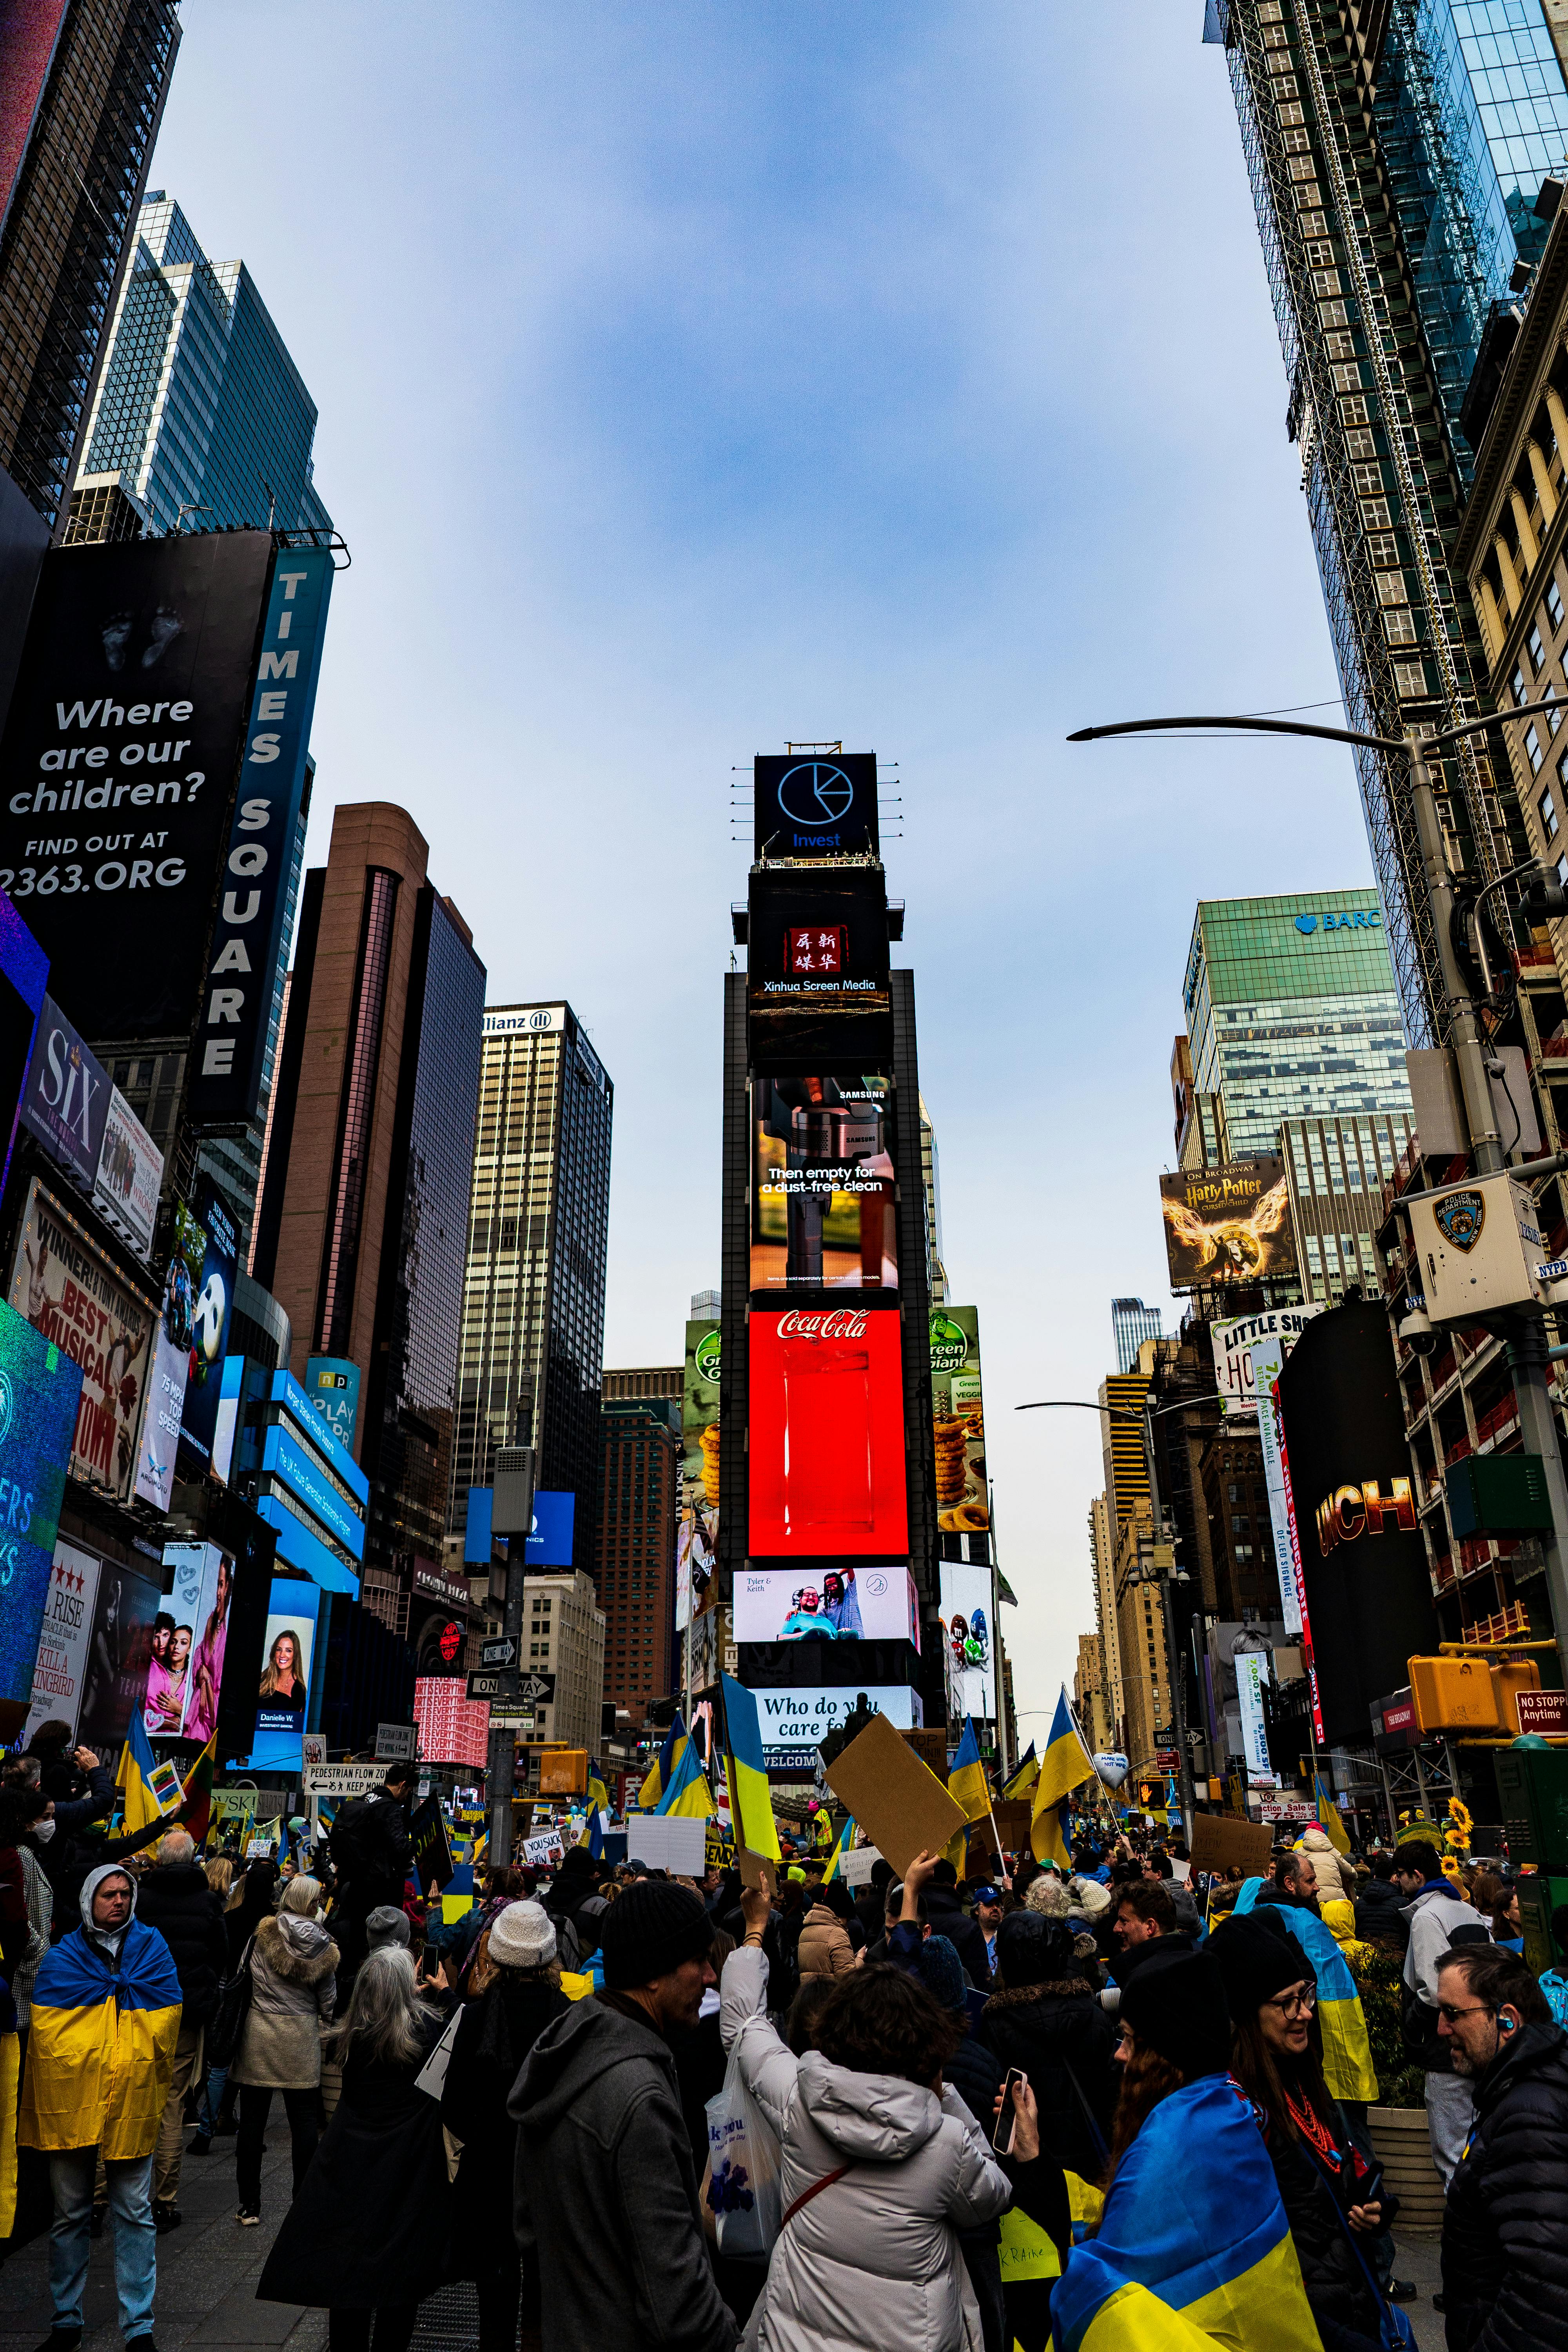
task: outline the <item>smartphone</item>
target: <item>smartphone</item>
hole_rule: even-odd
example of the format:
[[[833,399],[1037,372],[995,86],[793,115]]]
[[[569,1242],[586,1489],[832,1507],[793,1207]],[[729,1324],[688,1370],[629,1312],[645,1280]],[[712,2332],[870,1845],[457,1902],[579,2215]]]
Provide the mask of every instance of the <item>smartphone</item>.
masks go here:
[[[1352,2201],[1358,2205],[1368,2206],[1381,2203],[1383,2200],[1384,2177],[1383,2166],[1377,2165],[1363,2182],[1357,2184],[1352,2193]]]
[[[1011,2154],[1017,2116],[1013,2095],[1015,2084],[1027,2084],[1025,2070],[1011,2066],[1007,2071],[1002,2092],[1002,2105],[994,2129],[993,2146],[999,2153]]]

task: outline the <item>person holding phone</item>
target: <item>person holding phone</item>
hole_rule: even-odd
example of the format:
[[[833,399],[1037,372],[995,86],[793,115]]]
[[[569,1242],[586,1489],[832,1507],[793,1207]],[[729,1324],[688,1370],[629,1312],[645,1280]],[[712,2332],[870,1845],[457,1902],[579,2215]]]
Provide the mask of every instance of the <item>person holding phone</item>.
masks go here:
[[[1208,1943],[1225,1983],[1233,2030],[1232,2071],[1264,2117],[1266,2143],[1298,2255],[1307,2298],[1326,2352],[1377,2352],[1384,2307],[1372,2267],[1372,2241],[1391,2221],[1399,2202],[1352,2144],[1323,2075],[1316,1979],[1300,1946],[1267,1909],[1228,1920],[1212,1933]]]

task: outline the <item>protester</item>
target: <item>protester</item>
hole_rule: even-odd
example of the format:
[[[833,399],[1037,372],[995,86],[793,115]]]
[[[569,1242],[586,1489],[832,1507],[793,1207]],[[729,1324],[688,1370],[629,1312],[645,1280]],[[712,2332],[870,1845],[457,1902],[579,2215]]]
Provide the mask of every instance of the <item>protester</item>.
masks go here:
[[[544,1897],[544,1906],[555,1922],[561,1967],[573,1974],[585,1973],[598,1948],[603,1923],[608,1906],[599,1885],[601,1867],[584,1846],[570,1847]]]
[[[239,2203],[236,2218],[242,2226],[255,2226],[260,2220],[260,2174],[266,2126],[275,2091],[281,2092],[291,2136],[293,2190],[298,2195],[319,2138],[321,2031],[332,2019],[340,1950],[318,1917],[321,1888],[315,1879],[299,1875],[289,1883],[277,1915],[261,1919],[249,1955],[250,2000],[229,2075],[240,2087],[237,2171]]]
[[[710,1969],[710,1922],[697,1895],[666,1882],[647,1880],[626,1888],[605,1913],[599,1930],[605,1985],[545,2029],[525,2059],[508,2106],[519,2128],[515,2226],[526,2269],[538,2264],[544,2339],[553,2352],[595,2352],[619,2345],[681,2347],[681,2352],[731,2352],[739,2331],[715,2284],[703,2237],[698,2188],[669,2042],[697,2022]],[[756,1916],[758,1944],[770,1906],[759,1891],[746,1895],[747,1920]]]
[[[1443,1872],[1436,1847],[1426,1840],[1411,1840],[1402,1843],[1395,1859],[1395,1877],[1407,1895],[1405,1915],[1410,1934],[1402,1977],[1405,1989],[1403,2021],[1405,2044],[1426,2073],[1425,2100],[1433,2160],[1447,2187],[1470,2127],[1474,2108],[1471,2079],[1454,2068],[1451,2040],[1439,2032],[1437,1971],[1439,1959],[1454,1943],[1469,1940],[1489,1945],[1489,1925]]]
[[[1403,1913],[1407,1897],[1394,1878],[1394,1857],[1381,1852],[1372,1856],[1370,1878],[1361,1885],[1353,1905],[1356,1937],[1403,1958],[1409,1941],[1409,1927]]]
[[[973,2036],[965,1978],[955,1949],[944,1936],[932,1934],[918,1946],[912,1972],[939,2005],[957,2020],[963,2037],[948,2055],[943,2072],[946,2084],[956,2094],[983,2136],[988,2138],[1001,2097],[1004,2073],[992,2051]],[[999,2251],[1001,2233],[997,2221],[989,2220],[971,2228],[959,2228],[957,2238],[980,2314],[984,2352],[1006,2352],[1013,2339],[1007,2326]]]
[[[1310,1864],[1316,1895],[1320,1905],[1328,1902],[1354,1903],[1357,1888],[1355,1872],[1348,1853],[1342,1854],[1322,1827],[1315,1824],[1305,1831],[1300,1842],[1300,1850]]]
[[[984,1939],[989,1982],[996,1981],[995,1940],[1003,1916],[1002,1889],[987,1881],[972,1886],[970,1891],[974,1906],[974,1917]]]
[[[45,1741],[45,1735],[55,1728],[68,1741],[67,1726],[44,1726],[32,1743],[41,1763],[38,1786],[46,1803],[25,1834],[52,1890],[53,1933],[58,1939],[72,1930],[87,1875],[112,1861],[124,1861],[186,1816],[187,1807],[154,1820],[141,1830],[109,1840],[92,1827],[110,1815],[119,1799],[112,1774],[91,1749],[79,1746],[68,1759],[63,1745]]]
[[[1258,1894],[1257,1900],[1262,1906],[1295,1906],[1319,1912],[1314,1864],[1309,1856],[1298,1851],[1288,1851],[1276,1856],[1270,1878]]]
[[[363,1959],[342,2019],[329,2031],[327,2051],[342,2064],[341,2102],[278,2233],[257,2289],[258,2300],[329,2307],[329,2352],[367,2352],[374,2322],[374,2352],[406,2352],[421,2301],[440,2281],[447,2263],[451,2206],[439,2102],[416,2084],[442,2027],[438,2014],[417,1996],[412,1955],[402,1948],[384,1947]]]
[[[31,2033],[18,2117],[18,2143],[48,2153],[54,2215],[48,2268],[54,2315],[47,2352],[74,2352],[80,2342],[96,2166],[101,2155],[114,2232],[118,2316],[127,2347],[152,2352],[157,2235],[152,2210],[153,2153],[165,2105],[180,2026],[180,1988],[174,1963],[162,1935],[135,1917],[136,1889],[127,1871],[110,1864],[89,1873],[79,1895],[79,1925],[60,1937],[39,1969],[33,1994]]]
[[[1516,1884],[1502,1890],[1492,1907],[1491,1927],[1493,1938],[1499,1947],[1520,1958],[1523,1957],[1523,1931],[1520,1907],[1519,1890]]]
[[[1009,2200],[1008,2182],[968,2109],[942,2074],[963,2033],[958,2018],[900,1969],[866,1967],[840,1979],[815,2017],[812,2050],[796,2058],[764,2013],[765,1973],[760,1950],[766,1897],[748,1890],[746,1945],[725,1963],[721,2028],[748,2092],[780,2138],[784,2221],[770,2265],[757,2341],[771,2352],[809,2344],[815,2352],[863,2352],[867,2344],[978,2346],[981,2315],[954,2234],[996,2221]]]
[[[463,2005],[440,2096],[441,2121],[462,2149],[454,2187],[451,2276],[474,2280],[478,2293],[479,2352],[513,2352],[517,2336],[521,2275],[512,2224],[517,2130],[506,2105],[521,2065],[541,2032],[571,2006],[561,1989],[555,1927],[538,1901],[513,1899],[492,1918],[486,1932],[486,1984]],[[537,2277],[530,2280],[532,2321],[537,2328]]]
[[[1317,1983],[1300,1948],[1266,1910],[1229,1921],[1214,1932],[1209,1947],[1223,1979],[1233,2023],[1232,2071],[1263,2116],[1266,2142],[1324,2352],[1375,2352],[1381,2335],[1384,2307],[1370,2267],[1372,2241],[1386,2226],[1398,2204],[1391,2193],[1375,2201],[1360,2191],[1373,2173],[1351,2143],[1336,2104],[1324,2083],[1316,2017]]]
[[[142,1876],[137,1888],[137,1917],[159,1932],[171,1951],[181,1987],[182,2018],[154,2161],[153,2219],[161,2233],[178,2226],[182,2219],[176,2201],[180,2181],[184,2107],[201,2079],[205,2032],[216,2010],[219,1987],[226,1969],[227,1946],[220,1907],[195,1857],[195,1841],[181,1828],[164,1833],[152,1867]]]
[[[813,1977],[842,1975],[850,1971],[856,1967],[856,1957],[846,1925],[852,1909],[847,1891],[837,1880],[821,1886],[803,1923],[797,1948],[797,1969],[802,1984]]]
[[[1191,1950],[1191,1938],[1178,1930],[1174,1905],[1170,1889],[1162,1881],[1140,1879],[1116,1888],[1111,1932],[1111,1973],[1118,1984],[1125,1984],[1133,1969],[1152,1954]]]
[[[1035,2094],[1043,2148],[1064,2169],[1092,2184],[1104,2175],[1118,2086],[1113,2063],[1118,2033],[1075,1958],[1072,1933],[1065,1922],[1042,1919],[1026,1908],[1004,1919],[997,1938],[1001,1989],[991,1995],[982,2013],[977,2033],[1004,2069],[1021,2068]]]
[[[906,1911],[904,1883],[894,1880],[886,1888],[884,1927],[882,1935],[866,1948],[864,1965],[884,1965],[893,1958],[890,1940],[894,1928],[902,1921],[911,1916],[924,1936],[931,1932],[929,1916],[924,1895],[916,1886],[911,1910]],[[775,2009],[780,2005],[770,1999],[769,2008]]]
[[[365,1923],[370,1911],[381,1906],[402,1906],[405,1882],[414,1859],[407,1813],[419,1774],[416,1764],[398,1761],[388,1766],[381,1787],[345,1803],[334,1820],[328,1844],[339,1885],[332,1912],[331,1928],[339,1947],[345,1980],[351,1979],[366,1951]]]
[[[933,1864],[924,1892],[932,1935],[942,1935],[954,1946],[971,1984],[978,1990],[988,1990],[991,1982],[984,1937],[978,1922],[963,1911],[957,1887],[956,1866],[943,1855]]]
[[[238,1901],[232,1900],[223,1915],[228,1950],[228,1973],[236,1973],[244,1952],[263,1919],[271,1916],[277,1900],[279,1875],[277,1864],[269,1860],[256,1860],[248,1865],[240,1883]]]

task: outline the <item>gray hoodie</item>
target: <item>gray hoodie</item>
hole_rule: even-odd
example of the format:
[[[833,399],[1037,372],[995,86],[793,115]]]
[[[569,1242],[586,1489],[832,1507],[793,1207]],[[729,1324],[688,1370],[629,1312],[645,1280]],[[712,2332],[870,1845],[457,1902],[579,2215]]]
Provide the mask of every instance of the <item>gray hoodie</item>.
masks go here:
[[[672,2056],[660,2034],[591,1997],[576,2002],[536,2040],[514,2085],[508,2110],[519,2126],[515,2180],[515,2234],[541,2272],[542,2337],[552,2352],[601,2352],[636,2345],[641,2352],[731,2352],[740,2330],[716,2288],[702,2234],[697,2183]]]

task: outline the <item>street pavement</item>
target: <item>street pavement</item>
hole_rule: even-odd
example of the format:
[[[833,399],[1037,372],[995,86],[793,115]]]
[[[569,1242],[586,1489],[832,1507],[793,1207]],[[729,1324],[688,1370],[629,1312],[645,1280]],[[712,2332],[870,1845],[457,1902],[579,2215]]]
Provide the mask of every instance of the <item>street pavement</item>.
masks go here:
[[[1434,2234],[1403,2234],[1396,2229],[1394,2234],[1396,2252],[1395,2276],[1413,2281],[1420,2290],[1419,2300],[1400,2306],[1412,2322],[1420,2352],[1447,2352],[1443,2315],[1434,2309],[1432,2297],[1441,2290],[1438,2237]]]

